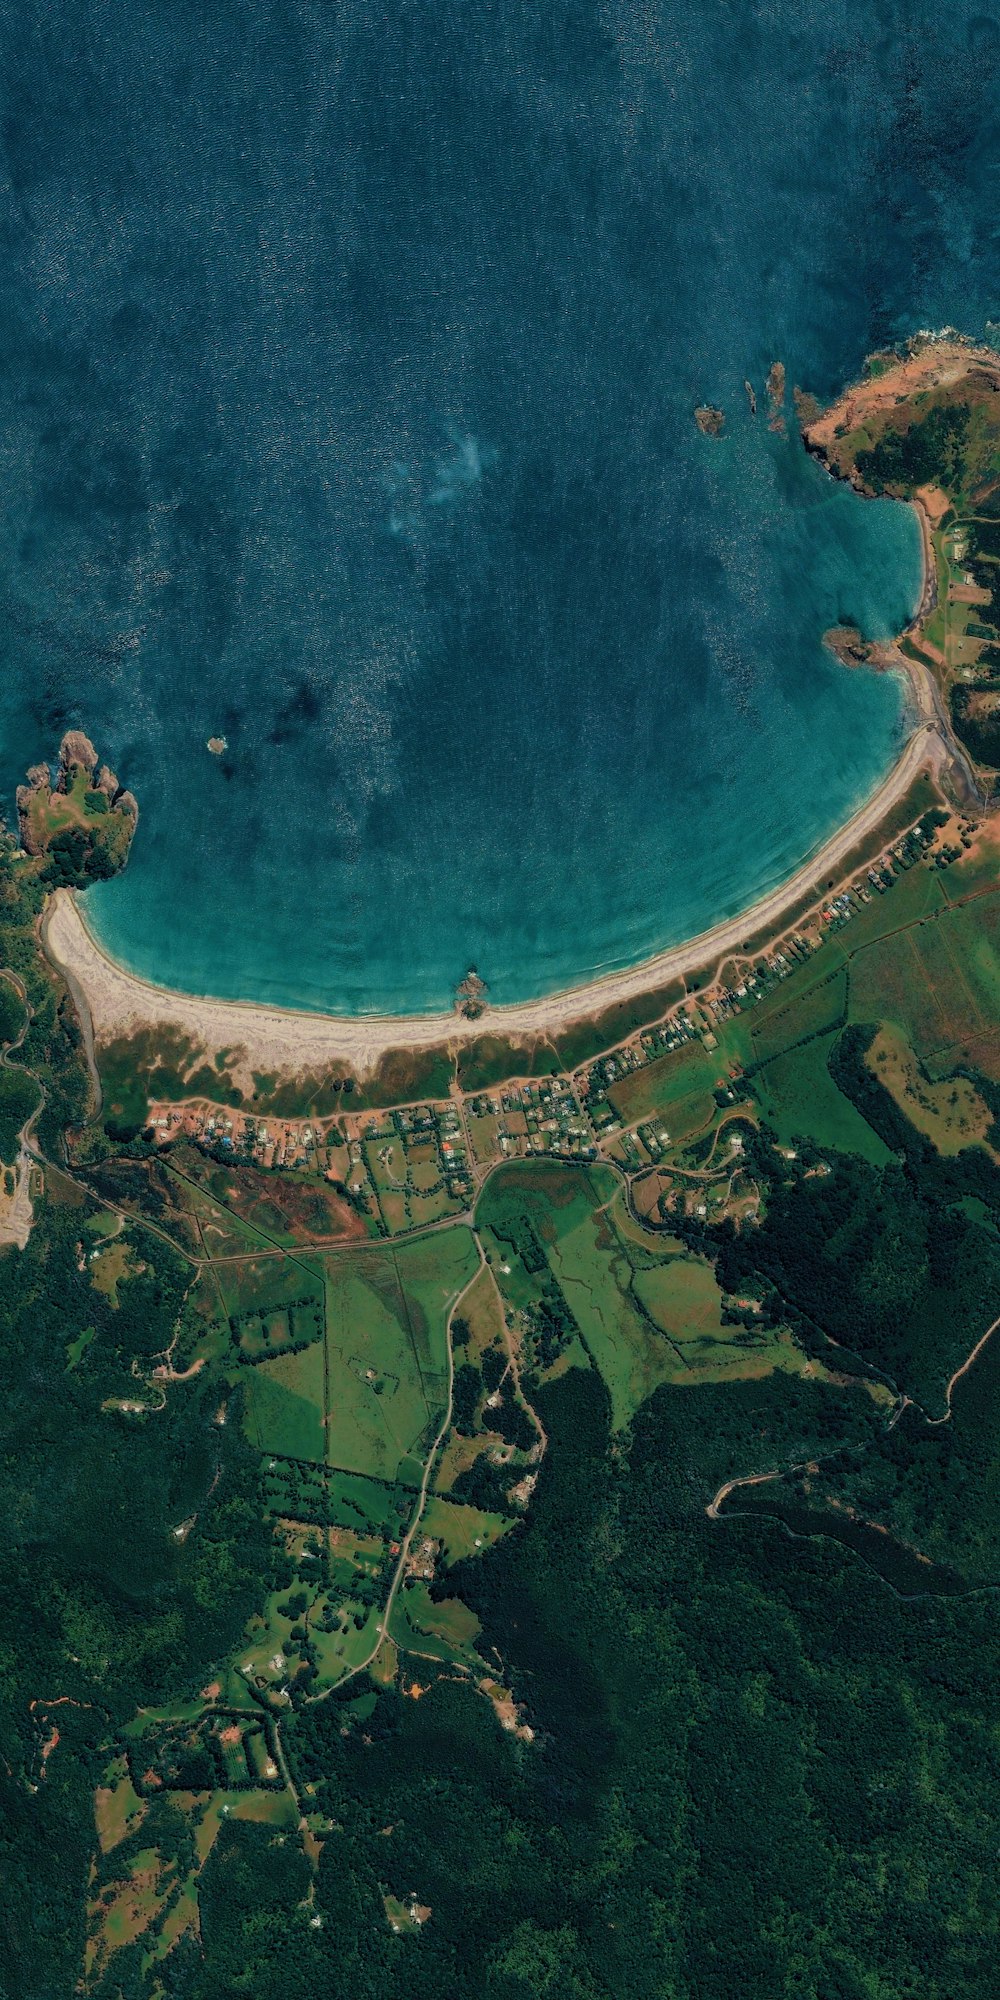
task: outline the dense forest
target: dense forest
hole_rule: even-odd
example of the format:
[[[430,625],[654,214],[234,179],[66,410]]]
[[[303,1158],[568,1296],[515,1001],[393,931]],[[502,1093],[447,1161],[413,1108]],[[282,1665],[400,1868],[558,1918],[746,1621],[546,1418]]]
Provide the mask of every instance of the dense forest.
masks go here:
[[[753,1230],[677,1217],[676,1227],[766,1325],[784,1325],[847,1385],[840,1398],[809,1373],[655,1391],[625,1429],[614,1430],[607,1389],[593,1366],[544,1382],[575,1326],[560,1288],[547,1280],[526,1378],[548,1442],[531,1505],[514,1532],[436,1584],[477,1612],[482,1658],[499,1661],[525,1730],[507,1731],[467,1669],[420,1660],[420,1687],[362,1681],[284,1712],[282,1740],[294,1786],[326,1833],[310,1856],[294,1829],[227,1818],[198,1876],[199,1925],[151,1968],[142,1937],[123,1941],[85,1988],[103,2000],[564,2000],[972,2000],[988,1989],[998,1941],[995,1690],[1000,1672],[995,1613],[1000,1350],[956,1385],[950,1415],[945,1388],[1000,1298],[1000,1178],[983,1149],[943,1160],[909,1123],[864,1062],[872,1031],[847,1027],[831,1049],[830,1076],[890,1149],[882,1167],[808,1142],[793,1155],[745,1123],[746,1168],[764,1195]],[[93,1285],[83,1245],[93,1203],[78,1182],[51,1174],[26,1250],[0,1253],[0,1494],[5,1530],[0,1549],[0,1993],[4,2000],[66,2000],[80,1989],[87,1890],[148,1848],[193,1866],[191,1822],[167,1796],[149,1798],[144,1824],[103,1857],[95,1843],[94,1790],[136,1712],[203,1688],[268,1590],[287,1587],[235,1390],[223,1425],[213,1364],[152,1398],[149,1361],[170,1346],[189,1275],[164,1236],[135,1222],[112,1299]],[[38,1135],[54,1161],[87,1096],[74,1015],[37,970],[30,897],[0,855],[0,946],[26,986],[31,1019],[5,986],[0,1031],[45,1090]],[[472,1435],[496,1389],[490,1434],[527,1447],[535,1436],[494,1344],[472,1355],[468,1322],[455,1324],[457,1432]],[[786,1467],[806,1436],[814,1459],[708,1513],[721,1483],[764,1460]],[[484,1455],[457,1479],[455,1496],[496,1502],[502,1474]],[[856,1383],[862,1375],[913,1398],[895,1420]],[[125,1170],[98,1137],[91,1165],[105,1192]],[[889,1526],[874,1557],[860,1533],[870,1516]],[[521,1246],[540,1274],[547,1254],[538,1236]],[[387,1900],[421,1917],[395,1931]]]
[[[863,1566],[826,1542],[793,1542],[769,1522],[709,1522],[703,1499],[742,1433],[748,1441],[760,1418],[760,1389],[751,1385],[658,1394],[640,1412],[625,1450],[611,1439],[607,1398],[597,1378],[574,1371],[541,1395],[551,1454],[526,1528],[461,1579],[530,1710],[538,1734],[530,1750],[506,1739],[484,1701],[445,1675],[416,1703],[387,1690],[362,1723],[347,1699],[301,1712],[289,1738],[300,1779],[314,1782],[338,1829],[325,1844],[313,1903],[302,1904],[303,1882],[261,1829],[230,1827],[205,1869],[204,1962],[193,1955],[173,1990],[205,2000],[246,1992],[289,2000],[314,1992],[387,2000],[473,1995],[499,2000],[610,1995],[740,2000],[749,1994],[794,1994],[802,2000],[859,2000],[874,1992],[948,1999],[982,1994],[996,1945],[994,1689],[1000,1660],[990,1600],[901,1602]],[[419,1935],[391,1936],[381,1920],[384,1887],[432,1911]],[[282,1864],[259,1893],[264,1856]]]
[[[783,1380],[656,1395],[637,1416],[626,1444],[611,1437],[607,1397],[596,1375],[574,1371],[539,1396],[550,1452],[525,1528],[460,1578],[536,1728],[530,1748],[506,1737],[483,1698],[443,1672],[418,1702],[386,1689],[366,1716],[350,1694],[300,1711],[285,1737],[296,1773],[333,1819],[314,1889],[297,1844],[261,1826],[229,1824],[201,1875],[202,1947],[183,1942],[165,1963],[163,1992],[198,1999],[449,1995],[528,2000],[537,1995],[816,1996],[980,1994],[996,1941],[994,1691],[1000,1661],[990,1598],[900,1600],[862,1564],[825,1541],[792,1541],[768,1521],[708,1521],[704,1496],[801,1385]],[[6,1663],[3,1756],[15,1776],[4,1783],[4,1989],[11,1994],[69,1995],[75,1987],[98,1746],[133,1701],[189,1678],[238,1621],[267,1555],[257,1541],[253,1479],[237,1445],[198,1542],[166,1569],[162,1523],[189,1504],[204,1475],[196,1398],[172,1432],[122,1428],[117,1450],[92,1452],[93,1400],[68,1379],[78,1441],[70,1465],[45,1428],[31,1453],[41,1481],[59,1459],[85,1512],[66,1541],[67,1488],[37,1490],[24,1463],[28,1422],[39,1425],[55,1355],[44,1348],[13,1371],[22,1422],[5,1446],[19,1468],[6,1493],[7,1519],[23,1523],[3,1578],[12,1646]],[[69,1686],[94,1708],[61,1709],[59,1754],[34,1794],[19,1777],[38,1763],[30,1700]],[[138,1947],[123,1947],[97,1990],[104,2000],[147,1994]],[[384,1921],[384,1890],[431,1909],[420,1934],[393,1936]],[[65,1630],[91,1649],[67,1675]],[[53,1275],[72,1284],[55,1241]]]

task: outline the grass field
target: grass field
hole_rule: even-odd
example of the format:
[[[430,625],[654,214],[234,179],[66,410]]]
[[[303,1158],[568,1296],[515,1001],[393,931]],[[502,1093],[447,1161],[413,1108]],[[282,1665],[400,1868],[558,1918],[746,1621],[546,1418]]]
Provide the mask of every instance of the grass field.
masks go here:
[[[95,1819],[101,1853],[107,1853],[128,1834],[135,1831],[147,1811],[146,1803],[139,1798],[133,1788],[124,1756],[115,1760],[106,1775],[106,1783],[97,1789],[95,1796]]]
[[[406,1246],[328,1259],[327,1282],[328,1459],[332,1465],[392,1480],[410,1457],[419,1462],[426,1453],[427,1434],[438,1426],[447,1398],[447,1316],[453,1301],[478,1268],[474,1241],[468,1229],[456,1229]]]
[[[428,1501],[420,1523],[420,1534],[443,1542],[443,1555],[446,1566],[480,1553],[492,1545],[515,1524],[512,1518],[496,1512],[490,1512],[432,1495]]]
[[[314,1291],[313,1267],[291,1259],[249,1259],[220,1273],[227,1304],[248,1355],[270,1355],[237,1375],[245,1393],[247,1431],[262,1452],[284,1458],[320,1461],[345,1472],[418,1483],[430,1439],[444,1411],[447,1394],[447,1319],[454,1300],[477,1271],[478,1257],[472,1233],[460,1227],[411,1244],[338,1253],[323,1260],[324,1289]],[[297,1353],[273,1354],[273,1348],[305,1338],[313,1343]]]
[[[230,1317],[236,1319],[248,1314],[266,1315],[286,1309],[293,1301],[308,1298],[321,1313],[323,1302],[323,1283],[319,1261],[305,1261],[298,1258],[254,1256],[250,1254],[238,1262],[220,1267],[216,1275],[221,1294]]]
[[[465,1350],[456,1346],[456,1364],[464,1358],[477,1361],[486,1347],[503,1341],[503,1325],[501,1308],[495,1282],[489,1270],[483,1268],[464,1298],[461,1308],[461,1316],[470,1328],[470,1339]]]
[[[711,1267],[700,1260],[682,1255],[636,1271],[631,1281],[636,1297],[654,1322],[673,1342],[696,1351],[706,1343],[712,1344],[726,1335],[720,1318],[722,1300]]]
[[[555,1278],[576,1320],[590,1362],[599,1370],[610,1392],[615,1428],[622,1428],[656,1387],[760,1377],[778,1368],[800,1373],[810,1368],[805,1356],[783,1329],[765,1333],[722,1324],[722,1298],[710,1265],[683,1251],[673,1239],[644,1238],[633,1223],[622,1232],[615,1221],[621,1195],[609,1200],[608,1178],[570,1167],[539,1167],[529,1176],[519,1167],[496,1174],[481,1197],[477,1219],[485,1240],[492,1238],[501,1261],[494,1264],[499,1285],[515,1312],[532,1302],[550,1276]],[[512,1245],[524,1237],[523,1222],[531,1222],[536,1242],[545,1244],[546,1269],[530,1272]]]
[[[715,1110],[713,1091],[726,1066],[717,1054],[709,1055],[700,1042],[692,1042],[660,1057],[614,1084],[608,1092],[609,1099],[624,1124],[631,1124],[655,1114],[664,1114],[672,1139],[680,1141],[708,1123]]]
[[[942,902],[936,914],[896,934],[879,938],[851,958],[849,1016],[859,1022],[887,1021],[904,1035],[921,1061],[936,1057],[944,1068],[971,1059],[988,1074],[1000,1075],[1000,899],[981,895],[972,904],[950,907]]]
[[[773,1059],[754,1075],[753,1088],[760,1102],[762,1115],[775,1131],[779,1140],[787,1145],[807,1134],[819,1144],[857,1153],[877,1165],[890,1158],[888,1148],[834,1083],[826,1065],[838,1032],[836,1028]]]
[[[327,1488],[331,1519],[349,1526],[363,1524],[374,1530],[395,1531],[399,1524],[400,1516],[393,1490],[376,1481],[342,1472],[330,1474]]]
[[[247,1431],[261,1452],[303,1459],[323,1460],[325,1439],[323,1422],[324,1388],[323,1349],[319,1343],[300,1352],[281,1356],[240,1373],[239,1380],[245,1392]]]
[[[772,1000],[763,1003],[753,1016],[753,1044],[756,1061],[766,1062],[808,1036],[834,1029],[846,1018],[847,994],[847,976],[842,963],[821,971],[812,963],[789,977]]]
[[[460,1474],[473,1465],[479,1456],[496,1445],[496,1435],[492,1433],[481,1434],[471,1438],[462,1436],[452,1429],[436,1465],[433,1482],[434,1490],[443,1493],[449,1493]]]
[[[909,1045],[897,1029],[888,1025],[880,1030],[867,1054],[866,1062],[914,1126],[928,1137],[943,1155],[953,1156],[966,1146],[984,1142],[992,1120],[988,1107],[969,1079],[960,1076],[947,1081],[927,1082]]]
[[[396,1596],[389,1621],[390,1635],[400,1650],[443,1661],[456,1660],[469,1665],[482,1665],[474,1645],[480,1629],[477,1617],[461,1600],[454,1598],[436,1602],[431,1598],[427,1585],[420,1579],[409,1582]]]
[[[886,1154],[859,1116],[840,1097],[827,1073],[826,1064],[834,1033],[845,1017],[856,1024],[888,1024],[938,1080],[962,1062],[1000,1079],[1000,894],[985,893],[995,878],[996,849],[984,857],[976,850],[945,873],[919,864],[907,870],[884,895],[877,895],[809,961],[800,966],[749,1016],[756,1064],[753,1084],[764,1114],[784,1143],[807,1132],[822,1143],[852,1150],[874,1161]]]
[[[442,1406],[445,1392],[444,1352],[417,1357],[407,1319],[406,1304],[391,1255],[376,1253],[369,1258],[331,1263],[327,1293],[327,1357],[329,1394],[328,1455],[332,1465],[393,1480],[400,1460],[422,1436],[430,1417]]]

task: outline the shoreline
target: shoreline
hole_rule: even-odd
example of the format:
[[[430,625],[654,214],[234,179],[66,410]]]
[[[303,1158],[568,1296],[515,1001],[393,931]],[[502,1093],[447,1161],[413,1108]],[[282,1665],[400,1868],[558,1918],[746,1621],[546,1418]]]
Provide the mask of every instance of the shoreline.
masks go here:
[[[42,945],[52,964],[65,978],[83,1021],[88,1050],[144,1030],[169,1029],[191,1038],[209,1050],[239,1049],[242,1068],[290,1076],[343,1063],[363,1082],[390,1053],[440,1051],[489,1036],[524,1045],[694,973],[704,973],[738,951],[744,940],[770,930],[780,936],[781,920],[821,885],[899,802],[921,771],[953,768],[962,788],[979,798],[975,775],[953,739],[932,673],[900,651],[899,638],[918,633],[937,602],[937,569],[933,541],[932,494],[911,497],[919,528],[922,574],[917,608],[896,640],[872,650],[880,665],[905,679],[904,717],[911,727],[893,766],[870,797],[781,883],[733,916],[636,964],[529,1001],[489,1006],[473,1021],[457,1013],[349,1016],[301,1010],[270,1003],[196,995],[157,985],[115,961],[93,935],[76,895],[62,888],[52,896],[41,921]],[[867,413],[906,392],[956,377],[972,366],[1000,377],[1000,354],[953,337],[919,339],[887,369],[865,375],[801,430],[805,448],[835,479],[842,476],[828,460],[828,447],[840,425],[862,423]]]
[[[633,966],[535,1000],[487,1007],[475,1021],[455,1014],[351,1017],[301,1011],[262,1003],[191,995],[146,981],[112,960],[94,938],[74,893],[62,888],[53,893],[42,920],[42,944],[50,963],[65,977],[73,995],[83,994],[94,1040],[103,1045],[145,1029],[174,1029],[212,1050],[237,1047],[247,1068],[286,1076],[343,1062],[363,1081],[391,1051],[425,1051],[491,1036],[527,1043],[734,955],[744,940],[774,926],[870,835],[928,766],[937,776],[952,756],[917,676],[911,674],[920,717],[894,765],[872,796],[782,883],[739,913],[688,940]]]

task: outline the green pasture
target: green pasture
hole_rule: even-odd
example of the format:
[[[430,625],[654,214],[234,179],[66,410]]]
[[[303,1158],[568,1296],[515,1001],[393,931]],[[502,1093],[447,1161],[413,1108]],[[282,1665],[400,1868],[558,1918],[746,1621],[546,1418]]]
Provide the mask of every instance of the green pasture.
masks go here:
[[[458,1598],[433,1601],[426,1583],[418,1579],[410,1582],[395,1596],[389,1622],[389,1634],[400,1649],[443,1661],[455,1660],[471,1666],[482,1666],[475,1644],[481,1627],[476,1614]]]
[[[968,1146],[985,1142],[992,1120],[990,1110],[969,1078],[958,1076],[936,1081],[928,1080],[904,1036],[892,1024],[881,1027],[866,1055],[866,1063],[913,1125],[931,1141],[942,1155],[953,1157]]]
[[[492,1176],[481,1194],[476,1213],[477,1229],[487,1228],[493,1237],[507,1242],[517,1230],[519,1216],[527,1215],[542,1242],[549,1242],[575,1228],[583,1217],[612,1199],[619,1183],[617,1174],[601,1163],[583,1166],[554,1161],[539,1160],[506,1164]]]
[[[669,1339],[681,1362],[671,1378],[677,1385],[759,1378],[779,1368],[798,1373],[804,1368],[806,1358],[784,1329],[758,1330],[722,1324],[721,1297],[711,1267],[699,1259],[687,1256],[666,1261],[655,1268],[637,1271],[633,1281],[635,1294],[644,1310]]]
[[[480,1202],[479,1217],[484,1224],[488,1216],[510,1269],[495,1265],[501,1289],[515,1306],[536,1299],[550,1274],[555,1277],[577,1322],[585,1347],[609,1386],[617,1426],[623,1425],[659,1382],[668,1380],[677,1361],[664,1338],[645,1322],[627,1295],[633,1268],[628,1253],[606,1215],[597,1211],[614,1195],[616,1183],[607,1169],[599,1174],[573,1167],[544,1168],[541,1163],[528,1174],[520,1166],[494,1175]],[[530,1224],[536,1242],[543,1246],[548,1267],[530,1274],[510,1245],[525,1238],[524,1223]]]
[[[328,1514],[332,1525],[340,1525],[362,1533],[366,1531],[384,1535],[396,1535],[402,1519],[397,1509],[398,1491],[366,1477],[340,1471],[330,1471],[327,1485]]]
[[[479,1219],[485,1235],[489,1215],[496,1241],[511,1269],[494,1264],[500,1288],[515,1307],[536,1300],[549,1276],[555,1278],[576,1320],[586,1352],[609,1388],[615,1427],[622,1428],[658,1386],[764,1375],[777,1367],[800,1371],[805,1359],[784,1332],[766,1334],[722,1324],[722,1299],[710,1265],[650,1236],[637,1240],[634,1225],[625,1233],[617,1226],[618,1197],[608,1205],[605,1174],[598,1187],[584,1169],[561,1167],[558,1206],[549,1202],[546,1177],[536,1170],[530,1178],[518,1167],[495,1174],[480,1200]],[[527,1221],[544,1247],[547,1267],[531,1274],[510,1247]]]
[[[467,1347],[455,1346],[456,1367],[465,1359],[476,1361],[486,1347],[497,1343],[502,1344],[504,1331],[501,1308],[494,1279],[490,1271],[484,1266],[462,1301],[459,1313],[469,1327],[470,1337]]]
[[[783,983],[774,996],[761,1004],[752,1016],[754,1057],[759,1062],[766,1062],[806,1038],[840,1026],[846,1018],[847,998],[847,976],[842,962],[821,971],[814,962],[804,966]],[[821,966],[828,955],[822,952],[819,956]]]
[[[392,1481],[402,1457],[423,1434],[431,1415],[443,1405],[447,1389],[442,1364],[434,1374],[420,1371],[407,1324],[405,1303],[391,1259],[378,1255],[358,1266],[353,1258],[330,1271],[327,1299],[327,1348],[329,1379],[328,1455],[332,1464]]]
[[[437,1427],[447,1400],[447,1317],[455,1298],[477,1269],[474,1239],[466,1229],[398,1248],[344,1254],[327,1260],[327,1358],[329,1389],[327,1453],[331,1465],[393,1481],[400,1469],[406,1478],[409,1461],[416,1469],[426,1455],[427,1432]]]
[[[353,1614],[357,1607],[350,1601],[345,1601],[346,1621],[340,1630],[325,1632],[317,1627],[311,1628],[311,1635],[316,1646],[319,1672],[319,1685],[334,1685],[348,1672],[362,1665],[372,1652],[375,1645],[380,1614],[377,1607],[369,1608],[360,1629],[355,1623]]]
[[[693,1041],[658,1058],[613,1084],[608,1092],[609,1099],[624,1124],[632,1124],[655,1114],[664,1114],[672,1139],[682,1140],[709,1122],[715,1110],[714,1089],[726,1065],[718,1051],[710,1055],[699,1041]]]
[[[315,1261],[307,1263],[297,1257],[259,1256],[249,1255],[237,1262],[220,1267],[216,1275],[220,1291],[228,1313],[233,1319],[248,1314],[267,1314],[285,1310],[292,1300],[308,1297],[320,1309],[323,1302],[323,1285],[320,1269]]]
[[[822,1145],[858,1154],[876,1165],[889,1159],[889,1150],[847,1097],[835,1086],[827,1065],[838,1029],[809,1041],[768,1062],[752,1079],[765,1121],[773,1127],[781,1144],[790,1145],[805,1135]]]
[[[197,1221],[206,1254],[214,1258],[241,1253],[251,1256],[267,1240],[257,1228],[233,1209],[215,1200],[206,1188],[195,1184],[186,1174],[176,1171],[172,1160],[168,1158],[163,1162],[184,1209]]]
[[[248,1435],[263,1453],[321,1461],[325,1454],[325,1435],[323,1426],[324,1372],[322,1344],[314,1344],[298,1353],[287,1354],[240,1371],[239,1380],[245,1394],[245,1419]]]
[[[419,1535],[442,1541],[445,1565],[480,1554],[490,1547],[516,1523],[512,1518],[496,1512],[489,1512],[432,1494],[428,1501],[420,1522]]]
[[[944,1067],[972,1059],[989,1074],[1000,1074],[1000,901],[985,895],[964,906],[941,905],[936,916],[877,940],[851,958],[850,1017],[857,1022],[887,1021],[902,1032],[921,1061],[935,1056]]]

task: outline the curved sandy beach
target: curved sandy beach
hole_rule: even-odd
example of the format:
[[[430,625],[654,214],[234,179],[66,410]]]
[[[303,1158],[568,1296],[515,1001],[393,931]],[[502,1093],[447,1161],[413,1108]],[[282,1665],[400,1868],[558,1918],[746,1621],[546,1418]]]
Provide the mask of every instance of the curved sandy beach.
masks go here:
[[[426,1049],[491,1034],[529,1040],[676,978],[716,964],[751,934],[780,927],[781,917],[833,872],[905,794],[922,768],[939,769],[951,756],[923,695],[920,722],[885,781],[859,811],[787,880],[750,907],[705,932],[638,965],[549,996],[504,1007],[488,1007],[475,1022],[454,1014],[346,1018],[185,994],[148,983],[110,959],[92,937],[74,894],[62,888],[51,897],[41,929],[48,958],[65,976],[76,1001],[85,1001],[96,1040],[103,1044],[147,1026],[175,1027],[212,1050],[241,1048],[249,1069],[296,1074],[342,1062],[361,1077],[372,1073],[387,1050]]]

